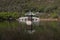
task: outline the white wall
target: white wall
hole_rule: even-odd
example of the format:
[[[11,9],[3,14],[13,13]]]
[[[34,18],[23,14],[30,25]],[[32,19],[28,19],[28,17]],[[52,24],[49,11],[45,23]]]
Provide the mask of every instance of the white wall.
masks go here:
[[[28,21],[28,17],[20,17],[19,20],[19,22],[24,22]],[[37,22],[40,21],[39,18],[35,17],[31,17],[33,18],[33,22]]]

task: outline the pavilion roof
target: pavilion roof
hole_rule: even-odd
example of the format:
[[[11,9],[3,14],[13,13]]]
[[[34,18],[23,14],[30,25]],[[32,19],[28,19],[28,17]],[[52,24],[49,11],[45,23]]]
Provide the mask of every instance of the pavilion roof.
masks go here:
[[[28,12],[24,15],[37,15],[32,12]]]

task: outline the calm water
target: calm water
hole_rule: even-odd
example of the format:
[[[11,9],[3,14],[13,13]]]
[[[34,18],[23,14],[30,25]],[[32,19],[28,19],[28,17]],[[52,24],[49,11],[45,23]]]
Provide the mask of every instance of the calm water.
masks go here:
[[[17,29],[18,27],[19,31],[22,27],[22,29],[26,28],[26,24],[24,23],[20,23],[17,21],[9,21],[11,22],[7,21],[3,21],[5,22],[0,22],[0,29]],[[38,25],[33,24],[32,27],[37,30],[39,30],[44,29],[42,30],[47,29],[53,29],[51,28],[55,29],[59,29],[60,27],[60,22],[40,22],[40,24]],[[20,28],[20,29],[19,30],[19,28]]]
[[[60,40],[60,22],[40,22],[40,25],[37,25],[33,24],[32,26],[34,30],[35,28],[36,32],[33,34],[29,34],[25,32],[24,32],[27,25],[24,23],[20,23],[17,21],[9,21],[11,22],[7,21],[3,21],[5,22],[0,22],[0,40]]]

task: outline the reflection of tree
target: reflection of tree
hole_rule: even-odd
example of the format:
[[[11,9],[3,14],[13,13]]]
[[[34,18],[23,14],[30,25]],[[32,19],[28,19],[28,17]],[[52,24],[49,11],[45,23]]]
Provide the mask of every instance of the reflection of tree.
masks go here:
[[[12,17],[10,15],[8,18],[9,25],[9,29],[12,30]]]
[[[8,30],[12,30],[12,26],[11,21],[7,22],[9,23],[8,28],[9,26]]]

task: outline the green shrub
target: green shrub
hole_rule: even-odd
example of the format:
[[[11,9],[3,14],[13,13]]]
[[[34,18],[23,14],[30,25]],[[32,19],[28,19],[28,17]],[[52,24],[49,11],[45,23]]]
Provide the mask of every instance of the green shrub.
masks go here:
[[[53,14],[52,12],[50,17],[53,18],[58,18],[58,14],[54,12]]]
[[[9,18],[9,16],[15,19],[19,17],[19,14],[16,12],[0,12],[0,18],[7,19]]]

